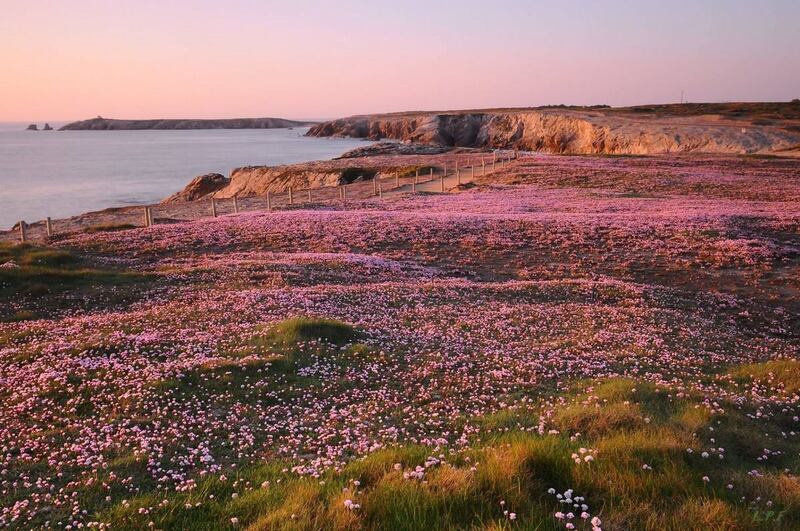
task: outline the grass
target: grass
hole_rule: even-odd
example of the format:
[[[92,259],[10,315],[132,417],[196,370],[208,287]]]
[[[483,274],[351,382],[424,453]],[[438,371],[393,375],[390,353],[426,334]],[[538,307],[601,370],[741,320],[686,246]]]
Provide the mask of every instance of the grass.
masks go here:
[[[783,359],[757,364],[750,364],[737,367],[730,372],[735,382],[742,384],[752,383],[764,385],[769,387],[778,386],[786,393],[796,393],[800,391],[800,361],[792,359]]]
[[[109,522],[114,529],[142,529],[151,525],[163,529],[412,530],[441,529],[564,529],[564,523],[553,516],[557,512],[582,511],[563,504],[547,491],[574,489],[574,496],[582,496],[591,515],[601,517],[604,529],[788,529],[800,527],[800,481],[784,470],[800,449],[800,443],[773,440],[756,418],[739,411],[711,414],[703,406],[702,397],[685,396],[677,399],[653,385],[631,379],[613,379],[564,395],[565,406],[558,416],[559,434],[539,435],[522,425],[530,423],[532,412],[499,412],[476,421],[489,429],[467,449],[436,449],[412,444],[382,449],[318,478],[301,477],[288,471],[289,463],[268,459],[260,465],[234,469],[224,477],[205,477],[190,492],[150,491],[124,501],[118,497],[108,506],[95,499],[97,521]],[[273,345],[316,340],[345,344],[353,339],[354,329],[342,323],[298,317],[278,324],[268,332]],[[739,368],[731,372],[742,382],[777,374],[795,376],[794,367],[781,361]],[[768,447],[783,450],[786,459],[763,465],[760,477],[751,475],[753,450]],[[700,454],[713,447],[725,447],[724,460],[712,452],[708,459]],[[139,465],[119,458],[111,470]],[[346,500],[359,505],[355,510],[345,507]],[[593,454],[591,463],[579,458]]]
[[[67,292],[86,295],[103,292],[112,287],[122,287],[139,285],[148,278],[145,274],[94,267],[87,259],[67,250],[35,246],[28,244],[0,244],[0,301],[17,301],[17,306],[27,301],[38,307],[11,307],[6,309],[0,304],[0,321],[13,322],[36,318],[40,313],[38,306],[44,306],[49,296]]]
[[[308,360],[309,355],[324,355],[337,348],[349,345],[348,353],[362,357],[368,354],[361,345],[353,344],[360,334],[351,325],[334,320],[305,317],[296,317],[282,321],[267,328],[261,326],[256,330],[257,334],[250,340],[245,350],[245,354],[255,354],[261,357],[274,358],[280,358],[291,363],[301,363]]]

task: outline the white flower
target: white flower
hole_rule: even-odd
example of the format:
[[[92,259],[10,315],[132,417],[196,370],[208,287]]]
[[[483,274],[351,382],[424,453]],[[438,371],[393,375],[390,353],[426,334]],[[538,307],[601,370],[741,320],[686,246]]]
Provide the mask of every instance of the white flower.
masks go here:
[[[234,517],[230,518],[230,521],[233,526],[237,526],[239,523],[239,521],[237,517]]]
[[[516,513],[512,512],[508,514],[508,518],[511,520],[515,520],[516,518]]]
[[[600,527],[602,523],[601,519],[598,517],[596,516],[592,518],[590,522],[594,527]]]

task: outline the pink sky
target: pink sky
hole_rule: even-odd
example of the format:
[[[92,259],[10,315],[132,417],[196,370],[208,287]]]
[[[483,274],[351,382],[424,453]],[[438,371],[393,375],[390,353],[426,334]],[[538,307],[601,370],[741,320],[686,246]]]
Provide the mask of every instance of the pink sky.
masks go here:
[[[57,121],[102,116],[119,118],[275,116],[294,118],[325,118],[361,113],[422,109],[444,109],[555,104],[631,104],[678,101],[682,88],[691,101],[785,101],[800,96],[800,2],[781,0],[757,2],[721,0],[657,2],[573,1],[567,7],[530,0],[428,2],[331,1],[198,1],[2,0],[0,19],[0,121]]]

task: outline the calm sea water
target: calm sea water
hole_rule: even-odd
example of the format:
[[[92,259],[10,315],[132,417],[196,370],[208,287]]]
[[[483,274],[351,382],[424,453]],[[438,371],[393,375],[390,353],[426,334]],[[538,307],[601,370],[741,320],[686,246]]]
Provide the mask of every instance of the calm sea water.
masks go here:
[[[31,222],[47,217],[60,218],[109,207],[144,204],[158,201],[181,189],[195,176],[211,172],[229,175],[232,168],[248,165],[272,165],[333,158],[364,143],[358,140],[306,138],[302,136],[308,129],[147,131],[24,131],[25,124],[2,123],[0,127],[0,228],[8,228],[21,219]],[[56,128],[63,124],[51,123]]]

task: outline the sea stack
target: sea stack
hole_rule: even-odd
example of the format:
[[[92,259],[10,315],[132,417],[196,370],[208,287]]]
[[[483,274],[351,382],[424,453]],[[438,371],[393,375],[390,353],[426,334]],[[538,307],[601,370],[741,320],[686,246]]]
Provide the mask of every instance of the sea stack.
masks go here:
[[[38,131],[38,127],[37,124],[30,124],[26,129],[26,130],[33,131]]]
[[[53,129],[50,125],[49,123],[45,123],[45,124],[42,130],[45,131],[52,131]]]

